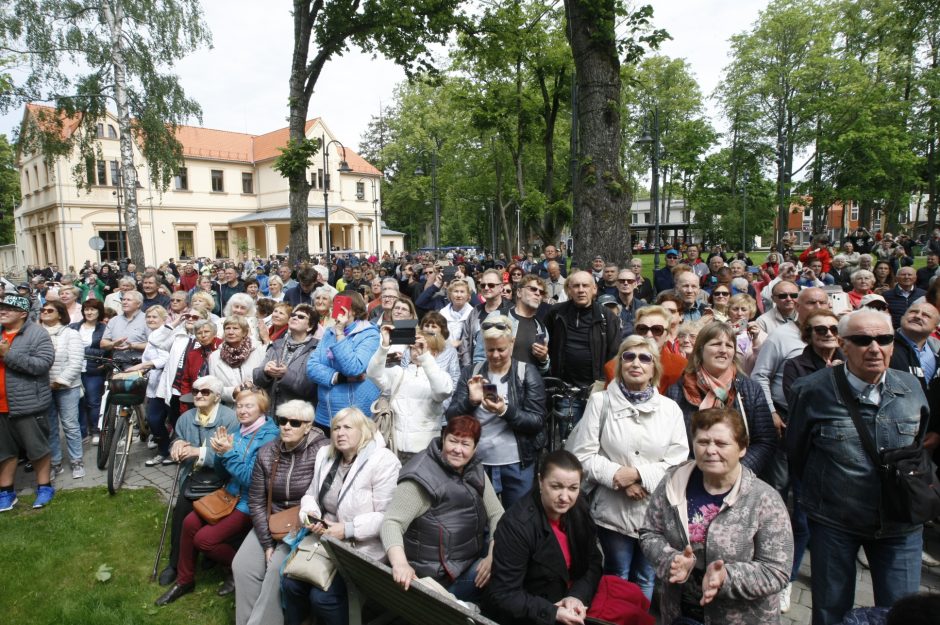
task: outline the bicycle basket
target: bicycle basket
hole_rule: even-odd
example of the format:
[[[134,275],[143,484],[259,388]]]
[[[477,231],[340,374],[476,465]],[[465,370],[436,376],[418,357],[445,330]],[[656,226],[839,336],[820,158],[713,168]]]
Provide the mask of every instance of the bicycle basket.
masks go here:
[[[128,373],[117,373],[112,376],[110,383],[110,393],[109,400],[111,404],[132,405],[138,405],[143,404],[146,398],[146,392],[148,384],[147,376],[138,372],[130,372]]]

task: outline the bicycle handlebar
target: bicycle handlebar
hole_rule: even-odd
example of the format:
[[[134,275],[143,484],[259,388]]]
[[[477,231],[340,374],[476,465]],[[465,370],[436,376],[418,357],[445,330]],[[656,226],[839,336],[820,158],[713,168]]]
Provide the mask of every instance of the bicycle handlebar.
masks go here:
[[[545,377],[543,380],[546,390],[546,392],[554,396],[568,398],[575,398],[585,393],[591,387],[580,387],[569,383],[559,378],[551,377]]]
[[[140,363],[141,359],[136,359],[124,362],[115,360],[116,359],[100,356],[85,355],[85,360],[97,362],[109,366],[115,371],[123,371],[126,367],[133,366]]]

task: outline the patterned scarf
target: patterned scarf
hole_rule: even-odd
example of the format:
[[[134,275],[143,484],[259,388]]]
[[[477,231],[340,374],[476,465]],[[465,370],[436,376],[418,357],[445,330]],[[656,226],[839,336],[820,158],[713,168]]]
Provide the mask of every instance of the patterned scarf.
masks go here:
[[[220,358],[224,363],[233,368],[238,368],[243,364],[250,354],[252,350],[251,337],[247,337],[238,344],[234,346],[228,342],[224,342],[220,349]]]
[[[620,390],[626,399],[634,406],[642,404],[648,401],[652,398],[654,391],[654,387],[650,384],[646,389],[639,391],[630,391],[625,385],[621,379],[618,382]]]
[[[706,372],[704,368],[700,368],[697,372],[684,374],[683,381],[683,388],[686,399],[692,404],[698,406],[699,410],[715,407],[729,407],[733,404],[734,394],[734,388],[733,384],[736,374],[736,367],[729,367],[718,379]]]

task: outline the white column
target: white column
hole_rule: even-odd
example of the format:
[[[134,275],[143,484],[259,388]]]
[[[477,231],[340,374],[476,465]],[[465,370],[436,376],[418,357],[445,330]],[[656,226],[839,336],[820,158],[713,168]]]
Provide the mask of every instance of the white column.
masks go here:
[[[277,254],[279,252],[277,242],[277,238],[276,225],[272,224],[264,224],[265,232],[265,236],[266,254],[269,256],[273,254]]]

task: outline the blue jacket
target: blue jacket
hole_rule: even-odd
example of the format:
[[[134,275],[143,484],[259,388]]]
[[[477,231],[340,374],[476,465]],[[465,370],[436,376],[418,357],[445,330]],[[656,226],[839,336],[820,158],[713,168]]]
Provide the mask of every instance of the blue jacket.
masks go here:
[[[180,485],[199,463],[199,468],[213,469],[221,475],[216,464],[217,455],[213,450],[209,442],[218,427],[225,426],[228,431],[235,431],[240,427],[233,410],[225,405],[219,404],[217,412],[213,419],[204,427],[199,425],[195,418],[197,411],[195,407],[180,415],[174,431],[173,440],[180,439],[188,442],[195,447],[200,447],[204,450],[201,459],[188,460],[183,466],[180,472]]]
[[[899,536],[921,528],[882,520],[880,478],[876,467],[864,450],[860,438],[836,384],[833,368],[826,368],[798,380],[792,389],[789,424],[786,430],[788,455],[791,473],[802,482],[801,505],[809,517],[815,521],[862,537]],[[890,449],[910,445],[918,432],[922,416],[928,414],[928,405],[919,381],[909,373],[888,369],[886,375],[880,405],[874,420],[862,413],[878,448]]]
[[[370,406],[378,397],[381,391],[369,380],[358,381],[334,380],[336,373],[348,379],[365,374],[370,360],[379,347],[380,337],[378,328],[366,321],[357,321],[345,340],[337,342],[333,327],[328,329],[307,362],[307,375],[317,384],[318,402],[315,422],[328,427],[334,415],[342,409],[351,406],[357,407],[367,415],[371,414]]]
[[[272,420],[265,417],[265,423],[254,433],[244,436],[240,433],[240,427],[234,430],[234,440],[232,449],[225,453],[219,458],[221,466],[219,473],[225,474],[229,477],[225,490],[231,494],[240,496],[236,509],[249,516],[248,498],[252,474],[258,449],[268,442],[274,440],[279,434],[279,430]]]

